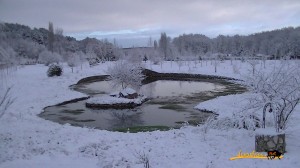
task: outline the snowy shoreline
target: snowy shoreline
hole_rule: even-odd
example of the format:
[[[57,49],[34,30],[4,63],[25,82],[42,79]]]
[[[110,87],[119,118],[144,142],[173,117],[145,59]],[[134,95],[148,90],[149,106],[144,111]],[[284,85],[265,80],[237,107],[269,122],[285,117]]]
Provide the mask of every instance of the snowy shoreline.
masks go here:
[[[230,157],[235,156],[240,150],[251,152],[254,147],[254,137],[249,131],[233,129],[225,130],[211,130],[204,134],[200,127],[184,127],[178,130],[172,130],[163,132],[159,131],[133,134],[113,132],[88,128],[73,127],[68,124],[62,125],[39,118],[37,114],[41,113],[44,107],[73,99],[83,97],[87,95],[69,89],[69,86],[77,82],[82,78],[94,75],[105,75],[104,71],[108,63],[91,68],[84,66],[84,71],[76,70],[72,74],[70,69],[65,66],[64,73],[61,77],[47,78],[46,73],[47,68],[43,65],[24,66],[13,73],[8,82],[14,83],[13,95],[18,95],[15,103],[0,120],[0,167],[106,167],[143,167],[143,165],[135,155],[137,153],[144,153],[149,157],[152,167],[238,167],[246,165],[257,167],[300,167],[299,154],[300,128],[299,124],[300,118],[298,105],[291,124],[287,132],[287,153],[281,161],[247,160],[228,161]],[[247,93],[240,95],[230,95],[200,103],[197,107],[206,108],[210,110],[223,111],[219,115],[228,114],[222,108],[229,111],[236,110],[242,106],[241,102]],[[195,74],[214,74],[213,66],[193,68],[186,66],[179,67],[166,61],[163,66],[146,64],[147,68],[166,73],[179,72]],[[216,75],[239,78],[238,74],[226,69],[231,66],[228,61],[218,66],[221,70]],[[242,68],[241,71],[247,72],[247,68]]]

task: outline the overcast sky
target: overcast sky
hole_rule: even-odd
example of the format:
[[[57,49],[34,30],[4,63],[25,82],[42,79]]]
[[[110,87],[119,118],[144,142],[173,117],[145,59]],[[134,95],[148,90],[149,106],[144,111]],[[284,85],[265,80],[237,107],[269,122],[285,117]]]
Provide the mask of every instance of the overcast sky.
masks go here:
[[[125,47],[135,45],[145,45],[147,39],[151,36],[155,39],[159,38],[161,32],[165,32],[172,37],[185,33],[200,33],[212,37],[219,35],[249,34],[261,31],[270,30],[291,26],[300,26],[300,0],[0,0],[0,21],[27,25],[31,27],[48,27],[48,22],[52,21],[55,27],[59,27],[63,29],[65,35],[69,35],[81,39],[87,37],[106,38],[111,39],[116,38],[118,42]]]

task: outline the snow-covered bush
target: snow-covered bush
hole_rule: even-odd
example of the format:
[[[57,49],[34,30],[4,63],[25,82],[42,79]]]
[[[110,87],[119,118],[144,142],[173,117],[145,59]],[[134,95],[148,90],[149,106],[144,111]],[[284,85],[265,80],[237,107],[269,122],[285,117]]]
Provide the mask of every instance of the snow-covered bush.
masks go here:
[[[39,61],[43,63],[47,66],[53,63],[59,63],[61,59],[61,56],[57,53],[53,53],[49,51],[46,50],[42,51],[39,55]]]
[[[236,120],[232,117],[225,117],[223,118],[217,118],[216,120],[210,121],[213,122],[209,125],[211,125],[211,128],[222,130],[226,130],[231,128],[235,128],[238,126],[234,123],[236,123]]]
[[[206,136],[209,131],[209,129],[213,128],[216,124],[216,121],[214,116],[210,116],[212,117],[207,118],[205,122],[201,125],[200,126],[201,131],[203,136],[202,135],[204,141],[205,139],[206,141]]]
[[[63,68],[59,65],[55,64],[54,64],[50,65],[50,66],[47,72],[48,77],[57,76],[61,76],[62,72],[63,72]]]
[[[92,143],[87,145],[86,145],[79,148],[79,152],[84,156],[89,157],[96,157],[100,156],[102,151],[105,149],[106,145],[107,144],[101,143]]]
[[[230,119],[230,123],[228,119],[227,124],[228,124],[235,128],[241,128],[249,130],[255,130],[256,128],[261,127],[261,125],[259,117],[260,115],[255,110],[247,109],[249,110],[245,110],[237,112],[234,113],[232,118]],[[225,119],[224,121],[226,121]]]
[[[110,80],[112,81],[113,87],[115,87],[119,85],[121,85],[123,89],[127,87],[127,86],[131,86],[132,88],[137,89],[143,84],[141,83],[144,78],[144,76],[142,73],[142,68],[140,65],[131,63],[127,61],[125,61],[119,60],[121,61],[117,61],[113,66],[109,67],[108,68],[106,72],[110,75]]]
[[[281,66],[268,73],[266,73],[255,71],[254,75],[246,80],[247,88],[258,95],[249,100],[249,110],[257,111],[263,115],[262,121],[264,122],[265,116],[267,111],[273,113],[274,125],[277,131],[286,129],[287,123],[296,106],[300,100],[300,72],[299,67],[293,66],[281,65]],[[264,127],[264,124],[261,125]]]

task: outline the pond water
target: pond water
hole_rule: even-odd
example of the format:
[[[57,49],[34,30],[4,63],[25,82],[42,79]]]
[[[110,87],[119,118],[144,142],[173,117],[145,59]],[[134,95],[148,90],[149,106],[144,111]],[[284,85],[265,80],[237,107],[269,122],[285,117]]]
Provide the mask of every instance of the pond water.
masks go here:
[[[218,89],[222,89],[225,87],[223,86],[215,83],[199,81],[184,81],[164,80],[160,80],[153,82],[143,85],[139,91],[139,93],[141,93],[149,97],[168,97],[173,96],[190,95],[194,93],[197,93],[205,91],[210,91]],[[111,88],[112,84],[108,81],[97,81],[99,82],[95,82],[89,83],[75,87],[75,90],[92,95],[99,94],[105,94],[113,92],[117,90],[120,90],[122,88]]]
[[[165,126],[174,128],[182,126],[183,122],[188,122],[192,124],[201,124],[211,114],[202,112],[193,108],[195,106],[200,102],[216,97],[225,93],[229,94],[232,92],[240,92],[236,85],[231,83],[225,83],[212,81],[185,81],[164,80],[160,80],[143,85],[139,91],[151,99],[142,105],[133,109],[90,109],[85,107],[85,100],[58,106],[52,106],[45,108],[43,113],[40,114],[40,117],[57,122],[62,124],[69,123],[76,126],[84,126],[108,130],[115,130],[120,128],[124,128],[140,126]],[[100,96],[104,94],[110,93],[116,90],[111,88],[111,83],[108,81],[99,81],[95,82],[77,85],[74,89],[92,96]]]

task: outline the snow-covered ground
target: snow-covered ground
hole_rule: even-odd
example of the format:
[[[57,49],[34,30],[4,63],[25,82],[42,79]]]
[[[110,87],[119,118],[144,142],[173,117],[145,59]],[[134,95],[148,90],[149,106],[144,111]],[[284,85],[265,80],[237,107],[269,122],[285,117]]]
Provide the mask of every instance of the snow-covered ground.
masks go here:
[[[282,160],[271,160],[243,159],[230,161],[229,158],[235,156],[241,150],[249,153],[254,150],[254,136],[253,132],[241,129],[216,130],[210,129],[206,134],[201,127],[195,127],[187,126],[180,129],[163,132],[159,131],[142,133],[126,133],[112,132],[87,128],[74,127],[67,124],[63,125],[42,119],[37,116],[44,107],[75,98],[82,97],[87,95],[68,89],[70,85],[74,84],[82,78],[89,76],[103,74],[110,62],[92,67],[84,66],[82,71],[78,67],[73,74],[70,68],[64,67],[64,74],[60,77],[49,78],[46,74],[47,68],[43,65],[36,65],[21,67],[10,75],[8,83],[13,85],[13,94],[16,98],[15,102],[0,120],[0,168],[39,167],[71,167],[75,168],[88,167],[144,167],[142,160],[143,156],[148,157],[151,168],[167,168],[225,167],[300,167],[300,109],[298,105],[291,119],[290,126],[286,131],[287,151]],[[146,64],[145,67],[161,72],[173,72],[206,74],[239,78],[243,78],[243,74],[251,72],[251,66],[234,60],[233,65],[229,62],[219,63],[216,74],[215,68],[210,62],[196,63],[192,62],[186,63],[165,62],[161,65]],[[226,115],[231,110],[241,109],[244,103],[240,103],[249,93],[239,95],[232,95],[201,103],[197,107],[203,107]],[[270,71],[277,66],[274,61],[268,61],[264,70]],[[257,64],[257,68],[264,67]]]

